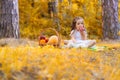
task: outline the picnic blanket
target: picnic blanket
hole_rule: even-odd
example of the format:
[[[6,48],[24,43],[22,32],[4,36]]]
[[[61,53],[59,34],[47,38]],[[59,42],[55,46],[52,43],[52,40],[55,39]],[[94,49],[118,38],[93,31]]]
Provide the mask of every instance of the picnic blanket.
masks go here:
[[[86,49],[94,51],[102,51],[107,49],[107,46],[96,46],[95,44],[95,46],[88,48],[86,48]],[[83,47],[68,47],[70,48],[81,48]],[[61,47],[64,48],[69,48],[65,46],[67,45],[65,45]]]

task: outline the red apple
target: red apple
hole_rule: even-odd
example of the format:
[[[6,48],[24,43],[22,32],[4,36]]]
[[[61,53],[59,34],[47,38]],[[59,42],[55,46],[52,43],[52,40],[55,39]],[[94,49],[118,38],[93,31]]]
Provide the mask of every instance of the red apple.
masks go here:
[[[45,39],[46,43],[47,43],[49,39],[47,38]]]
[[[40,40],[45,39],[45,36],[40,36],[39,38]]]
[[[85,31],[85,28],[84,27],[80,27],[79,31],[80,30],[81,31]]]

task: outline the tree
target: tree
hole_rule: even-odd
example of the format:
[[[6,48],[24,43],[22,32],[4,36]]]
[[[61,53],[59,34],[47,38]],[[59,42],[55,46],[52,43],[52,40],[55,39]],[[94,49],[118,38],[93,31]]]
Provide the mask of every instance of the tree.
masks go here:
[[[103,38],[106,39],[118,39],[118,37],[119,37],[117,33],[118,33],[119,28],[118,27],[118,0],[102,0],[102,14],[103,20],[102,18],[103,22]]]
[[[61,29],[58,17],[58,11],[59,13],[58,9],[58,5],[59,1],[57,0],[52,0],[48,2],[48,11],[50,15],[51,19],[52,17],[54,21],[58,28],[58,31],[62,30]],[[60,2],[62,2],[61,0]]]
[[[18,0],[0,0],[0,38],[19,38],[19,19],[18,4]]]

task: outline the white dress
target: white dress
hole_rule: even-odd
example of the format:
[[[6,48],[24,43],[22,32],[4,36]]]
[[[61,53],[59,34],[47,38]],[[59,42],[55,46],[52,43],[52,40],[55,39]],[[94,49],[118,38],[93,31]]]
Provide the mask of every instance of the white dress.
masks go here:
[[[66,47],[71,48],[71,47],[78,48],[80,47],[87,48],[92,41],[95,41],[93,40],[82,40],[80,32],[76,30],[72,30],[70,36],[73,37],[74,37],[75,41],[75,42],[72,40],[68,40],[68,45],[67,43]],[[85,30],[86,36],[87,34]]]

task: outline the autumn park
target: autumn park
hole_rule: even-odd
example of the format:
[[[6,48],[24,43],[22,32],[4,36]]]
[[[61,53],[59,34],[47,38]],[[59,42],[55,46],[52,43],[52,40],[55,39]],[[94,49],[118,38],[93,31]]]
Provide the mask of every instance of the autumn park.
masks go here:
[[[0,80],[120,80],[120,12],[120,0],[0,0]]]

